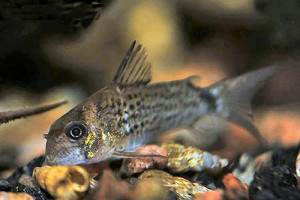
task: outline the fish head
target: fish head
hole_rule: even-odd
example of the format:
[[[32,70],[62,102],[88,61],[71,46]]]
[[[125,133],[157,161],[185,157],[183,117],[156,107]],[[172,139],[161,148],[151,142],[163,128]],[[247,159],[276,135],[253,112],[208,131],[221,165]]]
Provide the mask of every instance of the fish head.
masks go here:
[[[99,162],[110,158],[115,146],[120,142],[120,129],[117,122],[117,117],[113,112],[107,100],[109,95],[101,92],[96,93],[64,115],[53,123],[46,137],[47,141],[46,146],[46,151],[45,160],[43,165],[66,165],[87,164]]]

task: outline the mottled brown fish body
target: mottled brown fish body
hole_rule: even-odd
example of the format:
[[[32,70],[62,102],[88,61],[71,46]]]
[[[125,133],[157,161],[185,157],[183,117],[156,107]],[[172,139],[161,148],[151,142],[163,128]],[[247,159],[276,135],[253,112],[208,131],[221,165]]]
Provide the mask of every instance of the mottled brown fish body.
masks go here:
[[[137,137],[141,144],[146,142],[150,138],[172,128],[176,128],[182,126],[190,126],[198,118],[205,113],[208,113],[213,107],[213,102],[209,102],[205,99],[200,98],[202,91],[191,84],[190,80],[186,78],[186,80],[155,84],[147,86],[139,85],[141,86],[118,87],[114,88],[117,95],[115,95],[108,100],[110,107],[117,119],[117,124],[122,131],[121,132],[127,136]],[[142,140],[146,140],[143,143]]]
[[[212,130],[219,119],[224,119],[241,126],[249,131],[263,143],[264,141],[259,132],[251,121],[251,112],[250,99],[261,86],[275,71],[277,67],[270,67],[245,74],[236,78],[218,82],[206,88],[195,87],[191,82],[192,77],[182,80],[148,85],[151,79],[150,65],[146,60],[145,52],[140,45],[136,46],[134,41],[127,53],[110,85],[98,91],[60,118],[51,127],[47,139],[45,165],[65,165],[94,163],[115,158],[119,158],[143,156],[135,153],[136,148],[147,143],[156,136],[168,130],[184,126],[190,126],[199,119],[210,118],[198,127],[200,132]]]

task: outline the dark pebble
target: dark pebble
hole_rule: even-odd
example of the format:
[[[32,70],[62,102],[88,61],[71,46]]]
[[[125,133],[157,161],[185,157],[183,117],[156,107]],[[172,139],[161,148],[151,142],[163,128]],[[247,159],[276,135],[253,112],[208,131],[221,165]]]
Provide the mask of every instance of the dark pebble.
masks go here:
[[[300,191],[297,187],[297,180],[293,173],[295,172],[289,166],[285,165],[277,165],[277,166],[264,169],[256,173],[255,173],[253,182],[251,184],[249,190],[249,195],[251,200],[300,200]]]
[[[299,147],[293,147],[285,149],[281,148],[276,150],[272,153],[272,166],[282,165],[283,164],[288,165],[294,172],[295,170],[295,164],[299,149]]]
[[[216,189],[217,187],[220,188],[224,188],[224,186],[222,182],[220,177],[214,177],[205,172],[196,172],[198,173],[192,172],[187,172],[185,173],[175,174],[175,176],[179,176],[185,178],[190,181],[198,183],[204,186],[209,188],[210,189]]]
[[[32,176],[33,170],[36,167],[40,167],[42,164],[44,160],[44,156],[40,156],[36,158],[35,158],[26,165],[15,170],[15,171],[10,177],[6,179],[12,186],[13,187],[14,187],[18,184],[19,178],[24,174],[28,174],[26,175]]]
[[[10,183],[6,180],[0,180],[0,191],[10,191],[12,187]]]
[[[12,192],[24,192],[30,195],[35,199],[38,200],[42,200],[53,199],[48,193],[39,187],[35,187],[35,188],[25,186],[21,184],[18,184],[13,190]]]
[[[42,164],[44,160],[44,156],[39,156],[31,161],[26,165],[15,170],[14,173],[5,180],[0,180],[0,191],[14,191],[18,185],[20,177],[24,174],[25,174],[31,177],[33,172],[33,169],[36,167],[40,167]]]

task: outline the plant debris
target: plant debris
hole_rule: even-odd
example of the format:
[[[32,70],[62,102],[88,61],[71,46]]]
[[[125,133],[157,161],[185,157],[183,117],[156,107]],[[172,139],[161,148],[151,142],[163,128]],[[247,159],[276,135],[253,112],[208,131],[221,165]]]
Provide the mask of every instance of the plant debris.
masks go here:
[[[41,106],[25,108],[22,109],[5,111],[0,112],[0,125],[4,123],[8,123],[8,122],[13,120],[31,116],[34,115],[40,114],[56,108],[62,105],[67,103],[67,101],[61,101],[55,103]]]

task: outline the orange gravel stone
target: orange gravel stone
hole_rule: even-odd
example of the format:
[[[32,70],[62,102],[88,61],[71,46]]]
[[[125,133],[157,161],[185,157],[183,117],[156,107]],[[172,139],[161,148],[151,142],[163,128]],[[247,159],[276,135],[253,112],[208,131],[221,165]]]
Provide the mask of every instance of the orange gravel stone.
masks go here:
[[[222,181],[225,187],[225,194],[224,196],[228,199],[249,199],[248,192],[248,188],[246,184],[244,184],[231,173],[229,173],[224,176]]]
[[[161,169],[165,167],[167,163],[167,160],[168,159],[154,156],[152,157],[132,158],[128,159],[124,159],[121,171],[128,175],[133,175],[131,174],[139,173],[147,169],[155,168],[157,169]],[[145,146],[139,147],[137,150],[137,154],[146,155],[160,155],[166,157],[168,156],[167,150],[161,147],[154,145],[147,145]]]
[[[212,191],[201,194],[194,198],[194,200],[223,200],[224,191],[220,189],[219,189]]]

